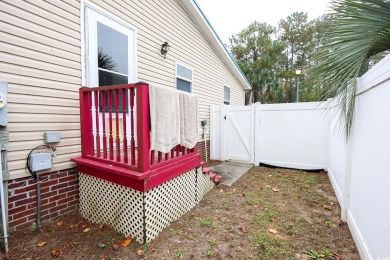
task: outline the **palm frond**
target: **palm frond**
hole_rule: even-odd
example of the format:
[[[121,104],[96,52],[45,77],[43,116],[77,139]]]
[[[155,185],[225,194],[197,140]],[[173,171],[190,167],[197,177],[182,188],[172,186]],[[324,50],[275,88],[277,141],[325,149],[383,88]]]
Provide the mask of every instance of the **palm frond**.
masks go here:
[[[342,131],[349,137],[353,119],[353,114],[355,101],[356,85],[357,78],[367,71],[370,56],[371,57],[390,48],[390,1],[386,0],[332,0],[331,26],[329,36],[320,50],[317,58],[319,62],[318,66],[312,70],[314,75],[325,88],[329,89],[323,98],[329,98],[337,96],[337,105],[340,111],[340,122]]]

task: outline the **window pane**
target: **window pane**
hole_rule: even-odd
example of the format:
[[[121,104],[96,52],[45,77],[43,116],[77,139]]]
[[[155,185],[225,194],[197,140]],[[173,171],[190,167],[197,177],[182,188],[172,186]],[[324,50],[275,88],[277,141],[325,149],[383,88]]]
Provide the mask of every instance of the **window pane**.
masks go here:
[[[98,67],[101,68],[117,72],[128,75],[128,39],[127,35],[121,33],[105,25],[98,22],[97,24],[98,42]]]
[[[122,84],[127,84],[128,82],[128,77],[126,76],[116,74],[100,70],[99,71],[99,86],[106,86]],[[122,112],[122,106],[121,108],[122,98],[122,91],[120,91],[119,94],[119,112]],[[105,110],[108,111],[108,93],[106,90],[105,95]],[[111,93],[113,93],[112,100],[112,112],[116,111],[115,108],[115,104],[114,106],[115,99],[114,92]],[[126,105],[128,108],[128,95],[126,95]]]
[[[178,64],[177,65],[177,74],[178,76],[189,80],[190,81],[192,81],[192,70],[186,68]]]
[[[185,91],[191,93],[191,82],[190,82],[177,78],[176,81],[177,79],[176,86],[177,84],[177,89],[180,90]]]
[[[120,75],[113,73],[100,70],[99,71],[99,86],[105,86],[123,84],[127,84],[128,82],[128,77],[126,76]]]
[[[118,90],[118,111],[119,113],[123,113],[123,101],[122,103],[123,90]],[[116,93],[115,91],[111,91],[111,101],[112,107],[111,105],[112,111],[112,113],[116,113]],[[108,91],[105,91],[104,94],[105,112],[107,113],[109,110],[109,105],[108,107],[109,102],[108,97]],[[125,90],[125,99],[126,113],[129,113],[128,104],[128,90]],[[102,105],[103,104],[99,104],[99,111],[101,112],[102,110]],[[100,96],[99,98],[99,103],[100,103]]]
[[[230,101],[230,88],[225,86],[224,87],[224,100],[226,101]]]

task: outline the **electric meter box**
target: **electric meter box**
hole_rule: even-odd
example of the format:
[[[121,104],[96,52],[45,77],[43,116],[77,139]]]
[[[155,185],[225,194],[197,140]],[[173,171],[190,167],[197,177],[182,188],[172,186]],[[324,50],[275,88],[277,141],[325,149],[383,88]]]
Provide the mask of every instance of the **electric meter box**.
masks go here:
[[[30,168],[32,172],[35,172],[44,170],[51,169],[53,164],[52,163],[52,154],[50,153],[35,153],[37,154],[32,154],[30,158]]]
[[[8,88],[8,84],[5,82],[0,82],[0,126],[7,126],[8,122],[7,112],[8,112],[7,98]]]

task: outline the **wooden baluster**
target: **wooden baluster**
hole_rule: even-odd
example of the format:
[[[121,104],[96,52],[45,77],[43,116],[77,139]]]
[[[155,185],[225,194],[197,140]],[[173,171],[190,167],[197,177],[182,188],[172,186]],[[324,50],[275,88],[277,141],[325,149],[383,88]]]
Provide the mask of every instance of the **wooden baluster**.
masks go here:
[[[174,158],[175,154],[174,150],[175,151],[174,149],[176,148],[172,148],[171,151],[171,158]]]
[[[107,145],[106,128],[105,110],[105,92],[103,89],[100,93],[101,102],[102,112],[102,127],[103,135],[102,139],[103,143],[103,158],[106,159],[107,159]]]
[[[134,129],[134,88],[131,88],[130,91],[130,114],[131,132],[130,140],[131,150],[131,165],[135,165],[135,157],[136,159],[135,152],[135,148]]]
[[[95,156],[94,141],[94,135],[93,120],[91,123],[91,127],[90,132],[91,134],[90,139],[91,137],[90,154],[93,156]],[[92,92],[89,92],[88,97],[88,102],[89,112],[91,116],[91,121],[92,119],[93,112],[92,103]]]
[[[113,141],[112,124],[112,90],[109,90],[108,93],[108,97],[109,115],[109,154],[110,160],[113,160]]]
[[[126,101],[126,97],[127,93],[126,89],[122,89],[122,102],[123,120],[123,143],[124,159],[124,163],[128,163],[128,157],[127,136],[126,117],[127,117],[126,112],[127,112],[126,107],[127,106]]]
[[[116,160],[119,162],[121,160],[120,151],[120,145],[119,122],[119,92],[117,88],[115,91],[114,89],[115,97],[115,105],[116,131],[115,135],[116,137]]]
[[[162,152],[159,151],[158,154],[158,162],[160,163],[162,159]]]
[[[151,152],[151,165],[154,165],[155,159],[155,152],[153,149]]]
[[[176,157],[179,157],[180,155],[180,146],[178,145],[175,147],[176,151]]]
[[[94,96],[95,114],[95,121],[96,133],[95,137],[96,143],[96,153],[97,157],[99,157],[101,156],[100,149],[100,138],[99,115],[99,100],[98,91],[94,91]]]
[[[165,160],[168,160],[169,158],[169,153],[165,153]]]

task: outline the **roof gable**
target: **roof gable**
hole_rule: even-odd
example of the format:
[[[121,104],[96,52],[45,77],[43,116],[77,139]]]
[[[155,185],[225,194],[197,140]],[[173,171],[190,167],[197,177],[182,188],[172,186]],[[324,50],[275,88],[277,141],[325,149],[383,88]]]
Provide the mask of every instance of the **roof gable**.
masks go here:
[[[197,26],[209,42],[217,54],[222,60],[235,77],[241,84],[246,89],[250,89],[250,84],[241,70],[235,60],[231,55],[206,17],[196,0],[179,0],[182,4],[185,9],[191,17]]]

